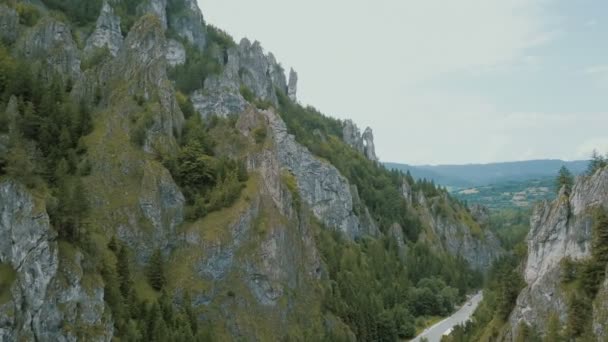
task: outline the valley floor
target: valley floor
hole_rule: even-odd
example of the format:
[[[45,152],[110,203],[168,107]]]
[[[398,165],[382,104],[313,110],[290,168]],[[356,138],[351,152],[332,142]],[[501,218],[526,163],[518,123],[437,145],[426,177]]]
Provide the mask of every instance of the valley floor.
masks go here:
[[[483,298],[483,292],[480,291],[464,303],[464,305],[456,312],[438,323],[427,329],[421,334],[410,342],[420,342],[422,338],[426,338],[430,342],[439,342],[444,333],[456,326],[461,324],[469,320]]]

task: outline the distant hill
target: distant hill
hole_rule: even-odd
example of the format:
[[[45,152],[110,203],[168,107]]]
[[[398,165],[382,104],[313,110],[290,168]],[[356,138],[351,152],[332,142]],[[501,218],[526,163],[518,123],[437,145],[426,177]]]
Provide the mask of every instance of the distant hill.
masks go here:
[[[451,165],[420,165],[414,166],[405,164],[393,163],[385,163],[387,168],[401,170],[405,172],[409,170],[414,178],[424,178],[435,181],[435,183],[450,187],[456,187],[461,188],[466,187],[481,186],[514,181],[521,182],[555,176],[562,166],[566,166],[573,174],[582,174],[586,169],[589,161],[568,161],[547,159],[549,160],[537,160],[483,164]]]

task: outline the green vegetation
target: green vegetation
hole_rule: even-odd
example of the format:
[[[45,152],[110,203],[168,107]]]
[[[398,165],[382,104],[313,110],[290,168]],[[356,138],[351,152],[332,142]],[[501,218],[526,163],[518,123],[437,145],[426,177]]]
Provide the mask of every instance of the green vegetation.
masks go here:
[[[0,306],[7,302],[11,299],[11,295],[10,290],[12,285],[16,278],[16,273],[12,266],[4,263],[0,263]]]
[[[208,132],[210,128],[206,126],[197,114],[189,118],[186,124],[184,133],[181,140],[181,149],[176,157],[165,160],[165,164],[182,190],[187,200],[188,207],[186,216],[192,220],[203,217],[210,212],[227,207],[234,203],[239,196],[248,177],[244,162],[224,157],[215,157],[213,150],[213,142]],[[212,125],[235,125],[231,120],[224,120],[217,118]]]
[[[608,157],[601,156],[595,149],[592,153],[591,159],[587,170],[587,175],[591,176],[592,175],[598,170],[608,165]]]
[[[255,97],[255,95],[251,90],[250,88],[245,85],[241,85],[240,89],[240,93],[246,101],[256,106],[256,108],[260,109],[261,110],[265,110],[269,109],[272,105],[272,103],[271,102],[267,100],[263,100]]]
[[[150,259],[148,268],[147,273],[150,284],[155,290],[159,291],[163,289],[166,284],[166,280],[162,256],[160,250],[156,250]]]
[[[64,12],[71,21],[80,26],[84,26],[91,23],[94,23],[99,15],[102,4],[102,0],[89,0],[85,1],[75,0],[41,0],[49,9]]]
[[[520,242],[524,241],[528,233],[530,225],[529,221],[530,219],[531,211],[528,209],[518,208],[520,209],[513,208],[511,209],[505,209],[491,213],[489,226],[490,228],[500,240],[502,246],[507,250],[513,250],[518,249],[517,253],[521,255],[525,254],[525,246]]]
[[[570,193],[572,187],[574,183],[574,178],[571,172],[564,166],[562,166],[559,171],[556,180],[556,187],[557,191],[560,191],[562,187],[566,187],[566,193]]]
[[[198,89],[203,89],[205,80],[209,75],[222,73],[223,66],[227,61],[227,50],[235,44],[231,37],[224,32],[208,25],[208,45],[203,52],[185,40],[178,37],[173,37],[182,42],[186,50],[187,59],[185,64],[176,66],[169,70],[169,76],[175,83],[176,88],[184,94],[189,94]]]
[[[363,238],[359,243],[347,242],[340,233],[321,230],[316,238],[328,270],[330,281],[325,291],[324,308],[342,319],[351,329],[359,340],[393,341],[399,338],[412,338],[416,332],[417,318],[436,316],[444,316],[450,313],[456,304],[462,300],[465,293],[474,287],[479,278],[467,268],[464,262],[448,257],[434,255],[424,243],[416,243],[405,258],[405,266],[399,257],[397,247],[390,238],[382,239]]]
[[[594,216],[593,234],[591,258],[581,261],[576,262],[569,259],[562,260],[562,289],[567,293],[568,317],[566,324],[565,338],[572,339],[581,337],[591,334],[591,326],[592,304],[596,297],[600,286],[606,275],[606,268],[608,265],[608,213],[603,209],[596,209]]]
[[[101,48],[95,48],[92,54],[82,61],[81,66],[81,70],[84,71],[99,65],[105,60],[111,57],[110,50],[105,46]]]
[[[278,92],[281,116],[296,139],[316,155],[330,162],[357,187],[361,198],[382,230],[386,232],[393,223],[399,223],[403,227],[408,246],[407,255],[403,256],[392,238],[363,238],[355,242],[346,240],[341,234],[321,229],[317,235],[317,242],[325,263],[328,267],[329,284],[325,290],[324,308],[347,324],[359,340],[391,341],[414,337],[417,326],[423,325],[432,317],[448,315],[453,309],[455,304],[461,301],[465,294],[481,284],[481,275],[470,270],[465,261],[435,252],[426,242],[418,241],[418,235],[424,227],[415,208],[409,208],[399,190],[404,182],[409,183],[415,193],[422,192],[428,200],[438,203],[436,207],[437,213],[456,220],[470,219],[470,215],[460,203],[451,199],[446,190],[436,187],[434,183],[424,180],[415,182],[411,176],[397,171],[389,171],[379,164],[369,160],[342,141],[342,122],[326,117],[312,108],[304,108],[292,102],[283,94]],[[283,181],[292,193],[297,194],[297,185],[291,174],[283,174]],[[250,97],[246,88],[242,88],[243,97]]]
[[[144,0],[122,0],[113,4],[115,13],[121,18],[121,29],[123,36],[126,36],[137,19],[137,6],[144,2]]]
[[[499,238],[503,246],[508,253],[503,257],[495,262],[485,277],[484,292],[484,298],[475,312],[471,321],[464,325],[455,327],[451,335],[443,339],[447,341],[461,342],[488,341],[499,340],[508,324],[508,317],[515,306],[517,297],[525,284],[519,266],[526,256],[527,252],[525,242],[525,238],[529,228],[529,211],[520,209],[508,209],[491,214],[489,227]],[[521,329],[517,340],[532,341],[537,337],[532,329],[526,326]]]
[[[527,180],[514,180],[470,188],[455,188],[451,189],[451,194],[458,199],[467,203],[470,205],[479,204],[489,208],[493,211],[501,211],[507,209],[531,208],[536,202],[546,200],[552,201],[560,189],[556,187],[555,177],[544,177],[542,178]]]
[[[89,108],[84,103],[75,103],[68,94],[70,82],[64,82],[57,76],[53,77],[50,82],[43,81],[42,73],[29,69],[24,62],[12,59],[4,49],[0,47],[0,70],[6,71],[0,85],[0,108],[4,108],[6,103],[11,96],[18,100],[14,113],[4,113],[4,121],[8,121],[9,133],[9,143],[6,155],[0,155],[0,172],[20,181],[31,188],[36,188],[44,192],[48,190],[47,209],[53,225],[61,237],[74,242],[78,239],[82,221],[87,212],[86,193],[80,179],[89,171],[86,158],[86,148],[80,139],[92,131],[92,120]]]
[[[20,2],[15,5],[16,10],[19,15],[20,24],[31,27],[37,23],[41,16],[39,10],[34,6],[30,4]]]
[[[495,262],[487,277],[486,285],[484,287],[484,299],[473,315],[473,320],[464,325],[456,326],[450,336],[444,339],[447,341],[461,342],[486,341],[500,340],[498,338],[508,321],[508,317],[515,305],[518,294],[525,285],[525,283],[517,267],[520,261],[521,256],[507,256]],[[522,336],[517,338],[517,340],[529,341],[532,335],[532,330],[528,327],[519,330]]]
[[[108,244],[105,257],[99,265],[105,285],[104,298],[110,308],[115,327],[115,338],[126,341],[213,341],[210,330],[200,326],[192,306],[192,302],[187,293],[181,298],[181,306],[176,307],[169,295],[164,290],[150,298],[141,299],[136,289],[142,286],[137,284],[129,260],[129,249],[113,237]],[[156,272],[164,267],[162,257],[157,250],[150,261],[149,267],[150,275],[150,285],[154,287],[157,283]]]

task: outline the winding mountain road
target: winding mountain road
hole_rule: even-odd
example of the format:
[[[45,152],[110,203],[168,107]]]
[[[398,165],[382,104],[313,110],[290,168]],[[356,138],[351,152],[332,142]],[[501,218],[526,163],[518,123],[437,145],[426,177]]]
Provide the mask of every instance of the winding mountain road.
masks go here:
[[[483,298],[483,293],[480,291],[468,300],[457,312],[432,326],[416,337],[410,342],[420,342],[421,338],[426,338],[430,342],[439,342],[444,334],[449,331],[454,327],[467,321],[470,319],[473,313]]]

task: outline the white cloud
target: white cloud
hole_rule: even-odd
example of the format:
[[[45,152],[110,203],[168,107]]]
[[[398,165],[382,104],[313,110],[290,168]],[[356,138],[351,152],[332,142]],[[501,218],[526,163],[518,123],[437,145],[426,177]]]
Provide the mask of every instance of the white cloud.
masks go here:
[[[596,66],[591,66],[584,69],[583,72],[586,74],[604,74],[608,73],[608,65],[594,65]]]

